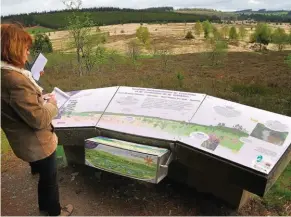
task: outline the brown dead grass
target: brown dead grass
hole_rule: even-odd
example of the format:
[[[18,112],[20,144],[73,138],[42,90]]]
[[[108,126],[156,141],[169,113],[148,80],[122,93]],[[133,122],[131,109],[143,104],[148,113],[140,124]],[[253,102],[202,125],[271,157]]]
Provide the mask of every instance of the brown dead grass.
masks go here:
[[[186,25],[183,23],[171,23],[162,25],[158,24],[143,24],[148,27],[151,34],[151,37],[154,42],[158,42],[163,45],[168,47],[172,54],[177,54],[198,53],[202,52],[207,51],[206,45],[204,40],[203,35],[199,36],[196,35],[194,40],[184,40],[185,35],[189,31],[193,31],[194,23],[187,23]],[[135,37],[136,30],[141,24],[126,24],[122,25],[112,25],[100,27],[101,32],[108,32],[110,36],[109,37],[107,42],[105,45],[106,48],[113,49],[121,53],[126,53],[127,45],[129,41]],[[49,37],[52,41],[54,50],[59,50],[63,51],[72,52],[73,50],[68,50],[68,44],[70,37],[68,31],[58,31],[56,32],[52,32]],[[250,44],[248,43],[249,37],[255,30],[255,26],[248,25],[246,28],[248,30],[248,34],[244,41],[240,41],[238,46],[229,45],[228,52],[253,52],[250,48]],[[276,46],[270,44],[268,47],[269,50],[277,50]],[[287,33],[289,30],[289,25],[281,25],[286,29]],[[223,24],[215,24],[218,29],[222,28]],[[96,33],[96,26],[91,29],[92,33]],[[151,52],[145,49],[144,52],[145,54],[149,54]],[[286,49],[291,49],[291,46],[287,46]],[[236,26],[238,29],[240,25],[236,24]],[[273,29],[277,26],[272,25]],[[253,28],[251,31],[251,26]]]

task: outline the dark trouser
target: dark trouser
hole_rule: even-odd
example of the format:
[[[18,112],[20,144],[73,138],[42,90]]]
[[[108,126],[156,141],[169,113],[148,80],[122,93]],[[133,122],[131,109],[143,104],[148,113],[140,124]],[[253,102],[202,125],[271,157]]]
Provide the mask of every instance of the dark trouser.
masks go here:
[[[57,180],[57,170],[56,153],[55,151],[52,155],[44,159],[38,161],[32,162],[30,164],[33,170],[37,171],[39,173],[38,194],[38,198],[39,210],[45,212],[46,212],[51,216],[55,216],[60,215],[61,207],[60,209],[59,196],[59,192]]]

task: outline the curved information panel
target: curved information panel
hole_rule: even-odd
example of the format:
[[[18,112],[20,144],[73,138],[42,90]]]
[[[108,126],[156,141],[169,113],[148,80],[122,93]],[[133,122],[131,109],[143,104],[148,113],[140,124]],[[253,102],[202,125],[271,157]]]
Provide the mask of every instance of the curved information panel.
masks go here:
[[[102,131],[114,131],[120,133],[177,142],[227,160],[259,172],[268,175],[289,147],[291,143],[291,117],[281,115],[202,94],[165,90],[131,87],[110,87],[103,88],[69,92],[70,97],[61,108],[58,117],[52,122],[56,128],[96,127]]]

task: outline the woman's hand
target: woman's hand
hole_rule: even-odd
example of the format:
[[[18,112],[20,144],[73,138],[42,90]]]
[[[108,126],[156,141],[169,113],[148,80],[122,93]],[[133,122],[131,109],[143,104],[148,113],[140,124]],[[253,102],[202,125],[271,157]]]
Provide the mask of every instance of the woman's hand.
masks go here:
[[[50,103],[55,104],[56,106],[57,102],[55,95],[51,93],[49,93],[44,95],[43,94],[43,99]]]
[[[44,75],[44,71],[41,71],[40,74],[40,76],[43,76]]]
[[[50,103],[55,104],[53,105],[57,105],[57,101],[55,95],[53,94],[49,94],[49,98],[50,97],[47,101]]]

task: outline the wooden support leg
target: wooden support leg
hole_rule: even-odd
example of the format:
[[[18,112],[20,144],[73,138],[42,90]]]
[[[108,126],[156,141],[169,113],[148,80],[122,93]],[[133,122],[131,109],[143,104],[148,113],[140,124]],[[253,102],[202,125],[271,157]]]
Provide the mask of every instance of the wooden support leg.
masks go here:
[[[173,162],[170,166],[168,176],[173,179],[181,183],[187,184],[188,186],[196,189],[197,191],[205,193],[209,193],[222,200],[229,204],[232,208],[237,209],[241,208],[251,197],[251,193],[248,192],[234,185],[227,183],[225,177],[213,177],[213,175],[201,172],[192,168],[188,168],[188,167],[178,163],[179,162]]]
[[[84,146],[62,146],[64,147],[64,151],[66,156],[67,162],[69,165],[76,164],[84,164],[85,162],[85,153]]]

